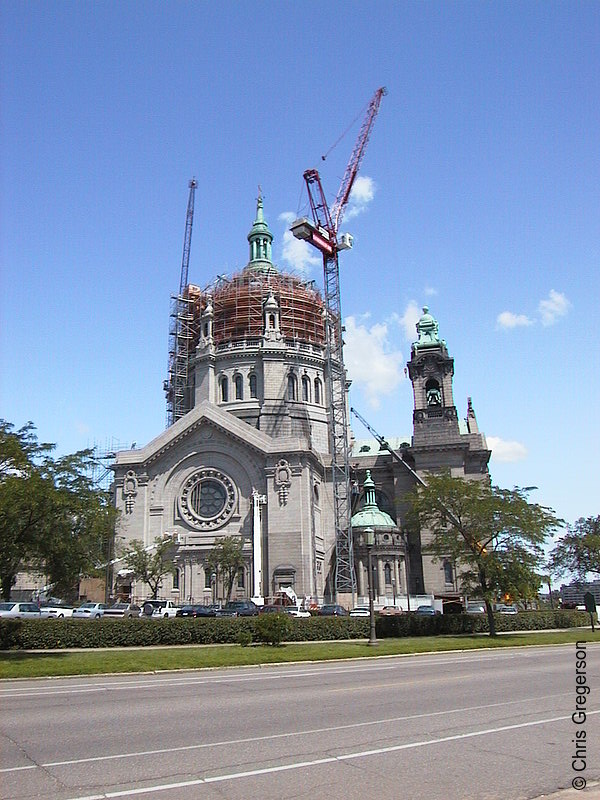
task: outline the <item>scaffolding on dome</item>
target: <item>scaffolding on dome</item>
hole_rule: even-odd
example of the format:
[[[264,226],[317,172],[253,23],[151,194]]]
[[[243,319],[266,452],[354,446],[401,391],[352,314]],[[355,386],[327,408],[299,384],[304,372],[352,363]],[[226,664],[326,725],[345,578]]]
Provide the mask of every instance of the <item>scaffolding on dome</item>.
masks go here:
[[[201,316],[210,297],[213,308],[213,338],[216,345],[234,341],[258,339],[264,334],[263,306],[272,291],[278,303],[280,312],[280,328],[284,339],[301,341],[321,346],[325,344],[324,308],[322,296],[311,281],[305,282],[296,277],[280,273],[273,268],[262,272],[245,270],[229,279],[221,275],[204,289],[190,284],[186,289],[193,321],[190,326],[191,339],[190,354],[199,341]]]

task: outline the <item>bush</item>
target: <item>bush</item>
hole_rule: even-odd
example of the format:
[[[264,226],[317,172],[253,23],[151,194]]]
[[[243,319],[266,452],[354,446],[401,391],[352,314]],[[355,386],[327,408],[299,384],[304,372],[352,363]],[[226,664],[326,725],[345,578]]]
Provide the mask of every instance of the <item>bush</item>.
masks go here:
[[[165,645],[232,644],[255,640],[276,644],[282,641],[315,641],[367,639],[369,635],[369,619],[357,617],[326,617],[296,618],[284,617],[279,642],[260,637],[261,626],[269,624],[262,621],[283,616],[276,614],[256,617],[226,618],[126,619],[89,621],[69,619],[46,619],[40,620],[0,619],[0,650],[34,650]],[[486,615],[454,615],[420,616],[413,613],[377,618],[376,629],[378,638],[393,637],[482,633],[488,630]],[[589,614],[579,611],[556,610],[523,612],[513,616],[498,614],[496,618],[497,631],[533,630],[557,628],[561,629],[589,625]]]
[[[284,639],[289,636],[292,629],[291,618],[284,612],[282,613],[272,613],[259,615],[255,622],[255,635],[257,640],[273,646],[279,646]]]

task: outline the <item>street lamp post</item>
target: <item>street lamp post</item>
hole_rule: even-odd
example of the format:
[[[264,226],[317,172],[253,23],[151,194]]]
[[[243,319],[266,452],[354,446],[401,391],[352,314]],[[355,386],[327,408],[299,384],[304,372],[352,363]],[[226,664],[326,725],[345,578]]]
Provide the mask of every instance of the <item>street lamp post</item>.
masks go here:
[[[377,646],[374,606],[373,578],[372,563],[372,550],[375,540],[374,530],[371,528],[364,528],[364,542],[367,548],[368,566],[368,579],[369,601],[370,635],[368,646]]]
[[[407,602],[407,611],[410,612],[410,584],[409,561],[409,546],[408,535],[406,531],[402,531],[402,537],[405,547],[404,559],[405,571],[406,588]]]
[[[396,582],[394,578],[392,581],[393,602],[394,608],[396,604]]]
[[[216,602],[217,575],[216,572],[211,573],[212,595],[212,602],[214,606]]]

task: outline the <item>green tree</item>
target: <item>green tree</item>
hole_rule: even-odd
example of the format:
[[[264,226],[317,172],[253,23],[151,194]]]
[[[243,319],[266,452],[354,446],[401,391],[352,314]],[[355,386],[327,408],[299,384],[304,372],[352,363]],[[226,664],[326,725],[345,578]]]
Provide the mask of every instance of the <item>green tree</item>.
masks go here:
[[[428,477],[426,487],[418,487],[411,498],[410,524],[431,532],[431,540],[426,550],[440,560],[449,557],[457,563],[461,588],[466,594],[481,596],[485,602],[491,637],[496,634],[492,603],[502,596],[509,595],[514,599],[529,598],[536,592],[540,582],[538,571],[543,563],[543,544],[547,536],[561,524],[552,510],[527,501],[527,489],[506,490],[479,480],[469,481],[441,474]]]
[[[239,572],[244,569],[243,544],[243,540],[230,537],[220,538],[215,540],[215,545],[208,555],[206,562],[206,566],[217,574],[223,576],[224,584],[226,595],[226,600],[230,600],[235,580]]]
[[[589,574],[600,574],[600,516],[580,518],[572,525],[567,526],[567,531],[557,543],[550,554],[549,565],[551,572],[557,575],[571,574],[581,583],[585,582]]]
[[[114,530],[116,513],[107,494],[96,489],[90,476],[90,468],[93,462],[93,451],[86,450],[56,459],[51,455],[55,445],[37,442],[34,426],[30,423],[16,431],[10,423],[0,419],[0,581],[2,598],[8,600],[18,572],[25,569],[42,573],[58,594],[75,593],[80,576],[94,573],[101,563],[107,550],[107,543]]]
[[[156,599],[164,576],[173,571],[174,564],[173,560],[174,550],[174,544],[171,536],[155,537],[154,544],[147,546],[140,540],[131,540],[123,558],[127,567],[131,569],[136,580],[140,580],[147,584],[151,591],[153,599]]]

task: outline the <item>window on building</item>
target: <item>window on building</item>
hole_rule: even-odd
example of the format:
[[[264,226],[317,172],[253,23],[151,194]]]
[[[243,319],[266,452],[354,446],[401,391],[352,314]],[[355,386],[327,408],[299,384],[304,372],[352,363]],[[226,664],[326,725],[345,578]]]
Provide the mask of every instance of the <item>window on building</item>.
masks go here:
[[[173,586],[172,588],[177,591],[180,587],[179,582],[180,584],[180,569],[176,567],[173,571]]]
[[[240,590],[245,588],[245,578],[244,569],[242,569],[238,572],[237,579],[237,586]]]
[[[314,400],[316,404],[321,405],[322,403],[322,387],[320,379],[316,378],[314,382]]]
[[[228,379],[223,376],[220,382],[221,398],[221,402],[228,402]]]
[[[243,400],[243,380],[242,375],[236,374],[234,378],[235,392],[235,400]]]
[[[212,574],[211,570],[208,565],[205,565],[204,570],[204,583],[205,589],[212,589]]]
[[[443,564],[444,576],[445,582],[448,584],[453,584],[454,581],[453,568],[452,562],[449,560],[445,560]]]
[[[297,401],[297,380],[296,376],[291,372],[288,376],[288,386],[287,399],[291,401]]]
[[[310,382],[308,376],[304,375],[301,380],[302,398],[302,402],[310,402]]]
[[[268,325],[270,329],[275,329],[276,325],[276,319],[275,314],[271,313],[268,316]]]
[[[251,398],[257,398],[257,377],[254,373],[249,376],[249,389]]]
[[[391,585],[392,583],[392,569],[390,564],[386,563],[384,566],[384,572],[385,584],[387,585]]]

